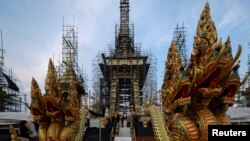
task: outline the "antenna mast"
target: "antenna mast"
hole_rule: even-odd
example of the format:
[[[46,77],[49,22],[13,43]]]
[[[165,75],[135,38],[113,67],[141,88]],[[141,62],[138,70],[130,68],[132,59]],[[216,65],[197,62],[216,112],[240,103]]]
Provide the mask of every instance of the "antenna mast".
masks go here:
[[[3,68],[4,62],[4,55],[3,42],[2,29],[1,31],[1,47],[0,52],[1,50],[0,63],[0,70],[4,69]]]

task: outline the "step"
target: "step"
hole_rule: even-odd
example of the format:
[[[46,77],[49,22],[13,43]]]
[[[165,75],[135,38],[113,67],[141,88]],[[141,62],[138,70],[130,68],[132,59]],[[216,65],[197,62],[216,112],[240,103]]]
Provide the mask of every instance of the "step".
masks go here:
[[[114,140],[115,141],[132,141],[132,137],[120,137],[116,136]]]
[[[119,128],[118,137],[131,137],[131,129],[128,127],[123,127],[121,128],[122,127]]]

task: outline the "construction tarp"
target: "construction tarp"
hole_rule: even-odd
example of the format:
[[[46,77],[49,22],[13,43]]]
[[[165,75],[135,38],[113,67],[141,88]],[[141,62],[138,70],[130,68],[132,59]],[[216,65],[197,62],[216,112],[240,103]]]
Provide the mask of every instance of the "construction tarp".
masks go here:
[[[19,88],[13,80],[6,74],[2,72],[1,71],[2,74],[5,78],[8,84],[8,88],[10,88],[11,89],[19,92]]]

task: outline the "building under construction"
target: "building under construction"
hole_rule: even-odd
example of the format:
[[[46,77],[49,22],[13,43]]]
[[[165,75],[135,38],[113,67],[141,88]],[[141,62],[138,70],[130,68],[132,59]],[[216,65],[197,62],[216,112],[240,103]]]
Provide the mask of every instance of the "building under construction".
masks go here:
[[[86,85],[84,77],[83,72],[78,65],[78,33],[74,25],[64,25],[63,23],[62,40],[62,52],[61,56],[62,60],[61,61],[59,56],[59,66],[57,66],[58,78],[62,78],[60,77],[65,73],[66,69],[69,64],[67,63],[73,63],[71,64],[77,77],[79,84],[80,84],[78,90],[81,94],[81,96],[85,95],[86,93]]]
[[[248,54],[248,63],[247,61],[248,69],[248,88],[250,89],[250,54]],[[249,46],[249,50],[250,48],[250,42],[248,44]],[[249,91],[250,91],[250,90],[249,90]]]
[[[246,92],[246,106],[249,107],[250,107],[250,54],[248,54],[248,63],[247,61],[248,69],[248,73],[247,71],[248,74],[248,78]],[[250,48],[250,42],[248,44],[249,46],[249,50]]]
[[[148,98],[153,97],[157,93],[156,74],[156,58],[149,52],[141,51],[141,45],[134,43],[134,25],[129,23],[129,0],[120,0],[120,26],[116,25],[115,30],[115,43],[110,45],[108,51],[106,52],[99,53],[93,61],[93,91],[92,95],[100,98],[94,102],[98,108],[95,110],[101,110],[102,114],[107,108],[110,114],[118,113],[123,114],[131,114],[133,111],[136,115],[142,112],[142,107],[147,96]]]
[[[182,62],[183,60],[186,64],[188,60],[187,56],[186,41],[186,32],[185,27],[183,22],[182,26],[180,26],[177,24],[173,33],[173,40],[180,54],[180,56],[182,60]]]
[[[17,112],[26,111],[27,109],[25,105],[26,103],[26,94],[20,92],[19,88],[17,84],[17,79],[15,79],[11,68],[8,72],[6,68],[5,70],[4,61],[4,50],[3,45],[2,30],[1,33],[1,37],[0,62],[0,112]]]
[[[248,69],[247,71],[248,77],[246,83],[244,83],[240,86],[240,90],[238,92],[236,96],[235,94],[235,102],[234,107],[242,107],[240,108],[250,107],[250,54],[248,54],[248,58],[247,65]],[[244,75],[242,74],[241,78],[244,78]],[[249,47],[250,49],[250,43],[248,43]]]

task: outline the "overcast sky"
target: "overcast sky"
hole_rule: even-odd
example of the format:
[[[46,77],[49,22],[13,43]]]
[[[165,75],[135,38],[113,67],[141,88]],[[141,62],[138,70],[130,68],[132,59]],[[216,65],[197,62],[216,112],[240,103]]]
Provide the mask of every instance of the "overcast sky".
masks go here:
[[[0,0],[0,28],[3,32],[4,46],[5,52],[4,56],[5,66],[11,69],[21,83],[21,91],[30,94],[30,89],[32,76],[36,78],[43,92],[44,90],[44,83],[46,75],[49,58],[53,57],[57,66],[62,47],[62,34],[63,16],[64,18],[64,24],[73,24],[73,20],[78,29],[79,65],[86,72],[88,80],[88,86],[90,87],[92,83],[92,61],[99,52],[108,50],[108,45],[114,41],[115,24],[119,23],[119,0]],[[207,1],[205,0],[130,0],[130,23],[133,23],[135,27],[135,41],[142,44],[142,50],[149,50],[157,59],[157,76],[158,88],[161,88],[164,71],[164,64],[169,46],[173,36],[174,29],[177,23],[181,24],[185,23],[187,34],[188,57],[192,49],[193,40],[200,15]],[[243,51],[240,58],[241,62],[240,74],[244,74],[247,70],[247,55],[250,53],[248,43],[250,40],[250,16],[249,12],[250,0],[209,0],[212,18],[217,28],[218,36],[225,42],[228,35],[230,35],[234,56],[239,43],[243,46]]]

